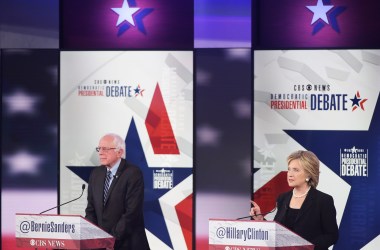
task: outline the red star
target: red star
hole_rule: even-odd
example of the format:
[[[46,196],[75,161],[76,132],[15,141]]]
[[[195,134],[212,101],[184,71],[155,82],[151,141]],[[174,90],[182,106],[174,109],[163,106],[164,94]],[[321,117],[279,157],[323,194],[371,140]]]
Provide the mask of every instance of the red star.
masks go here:
[[[364,111],[365,111],[364,107],[364,103],[369,99],[365,98],[363,100],[362,98],[359,102],[360,108]],[[358,98],[360,98],[360,94],[358,90],[356,96]],[[354,106],[352,110],[352,111],[357,110],[355,109],[359,106]]]

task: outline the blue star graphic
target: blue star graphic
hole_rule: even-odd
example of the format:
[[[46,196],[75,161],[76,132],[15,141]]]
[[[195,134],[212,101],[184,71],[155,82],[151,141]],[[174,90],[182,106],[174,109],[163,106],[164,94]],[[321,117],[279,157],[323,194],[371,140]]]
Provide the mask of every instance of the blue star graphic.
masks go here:
[[[155,168],[149,167],[146,160],[145,153],[144,153],[134,120],[132,119],[125,142],[126,142],[126,160],[140,167],[144,176],[145,191],[144,202],[144,216],[146,229],[148,230],[167,245],[172,248],[173,248],[171,241],[161,208],[158,199],[169,191],[169,189],[153,189],[153,173],[154,169],[162,169],[162,166]],[[193,173],[191,168],[175,168],[165,167],[165,169],[169,169],[174,171],[174,185],[181,182]],[[90,166],[86,167],[82,166],[66,166],[72,171],[81,178],[88,183],[90,174],[94,166]]]
[[[138,86],[134,89],[135,93],[135,94],[139,94],[140,92],[140,87]]]
[[[353,106],[352,111],[353,111],[360,107],[364,112],[365,108],[364,110],[364,103],[369,99],[363,98],[365,99],[360,98],[360,94],[358,90],[353,99],[349,99],[352,101],[352,108]]]
[[[134,120],[132,119],[126,139],[126,147],[128,150],[126,160],[135,164],[141,168],[144,175],[145,190],[144,209],[144,215],[146,228],[169,246],[172,247],[169,235],[166,226],[161,208],[158,199],[170,190],[162,189],[153,189],[153,168],[149,168],[145,156],[141,143],[140,138],[139,138]],[[193,173],[191,168],[171,168],[174,172],[174,183],[177,184],[181,182]]]
[[[378,100],[370,126],[368,131],[331,131],[309,130],[290,130],[284,131],[305,148],[314,152],[325,165],[338,175],[340,174],[340,159],[339,155],[340,149],[345,148],[349,149],[355,147],[357,148],[368,149],[368,177],[341,176],[342,179],[352,186],[350,192],[339,229],[342,240],[338,240],[335,249],[360,249],[371,241],[380,234],[380,204],[380,200],[376,198],[380,192],[380,186],[378,182],[380,174],[380,158],[377,156],[380,151],[380,116],[380,103]],[[348,237],[354,235],[356,237]],[[335,184],[331,183],[332,187]]]
[[[146,35],[147,33],[145,27],[142,20],[154,10],[153,8],[149,8],[139,9],[137,7],[136,1],[134,0],[126,0],[130,9],[134,9],[134,10],[138,9],[139,10],[135,12],[134,17],[134,21],[135,19],[137,29],[142,33]],[[133,22],[131,21],[129,22],[125,22],[121,23],[121,24],[118,31],[117,36],[121,36],[123,34],[130,28],[134,26]],[[111,8],[114,9],[122,9],[120,8]],[[120,24],[119,21],[121,20],[118,20],[118,24]]]
[[[355,95],[353,99],[349,99],[352,101],[352,107],[355,106],[359,106],[359,103],[361,99],[358,98],[356,94]]]
[[[311,24],[314,25],[312,33],[312,35],[314,35],[324,28],[326,26],[329,24],[332,28],[334,30],[338,33],[340,33],[340,30],[337,19],[338,16],[345,11],[346,7],[342,6],[335,6],[330,10],[332,11],[328,11],[326,14],[328,18],[329,22],[328,24],[324,21],[321,19],[318,20]],[[331,5],[331,1],[329,0],[324,0],[323,3],[323,5]]]
[[[143,91],[144,93],[145,89],[141,89],[140,85],[138,85],[134,90],[135,94],[135,98],[136,97],[140,95],[143,96]]]

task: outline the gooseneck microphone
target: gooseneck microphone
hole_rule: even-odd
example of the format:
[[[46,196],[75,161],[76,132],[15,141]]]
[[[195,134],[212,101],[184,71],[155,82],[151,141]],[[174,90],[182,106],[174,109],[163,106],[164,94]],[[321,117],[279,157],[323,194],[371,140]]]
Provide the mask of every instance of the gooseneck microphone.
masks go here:
[[[60,207],[64,205],[72,202],[79,199],[80,198],[81,198],[84,192],[85,186],[85,184],[82,184],[82,192],[80,196],[74,199],[67,202],[61,204],[57,206],[51,208],[40,213],[41,214],[42,214],[56,208]]]
[[[275,212],[277,208],[277,202],[276,205],[271,211],[264,213],[256,214],[255,216],[264,216],[271,213]],[[253,216],[249,215],[251,216],[246,216],[237,218],[234,220],[238,220],[245,219],[253,217]]]

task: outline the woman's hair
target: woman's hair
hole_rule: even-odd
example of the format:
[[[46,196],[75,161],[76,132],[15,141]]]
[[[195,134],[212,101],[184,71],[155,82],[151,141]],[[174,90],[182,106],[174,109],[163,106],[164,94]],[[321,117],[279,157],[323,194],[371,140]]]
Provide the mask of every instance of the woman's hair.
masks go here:
[[[289,165],[291,161],[296,160],[298,159],[300,163],[303,167],[309,179],[308,183],[311,187],[316,188],[319,182],[319,167],[320,165],[319,160],[315,154],[314,153],[310,151],[299,150],[295,152],[294,152],[288,156],[287,161],[288,165]]]

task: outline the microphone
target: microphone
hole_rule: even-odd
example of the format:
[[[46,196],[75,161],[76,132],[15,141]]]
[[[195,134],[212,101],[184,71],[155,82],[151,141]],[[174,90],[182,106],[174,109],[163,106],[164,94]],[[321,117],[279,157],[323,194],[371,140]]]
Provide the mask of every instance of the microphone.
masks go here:
[[[277,202],[276,205],[271,211],[264,213],[257,214],[254,216],[264,216],[271,213],[275,212],[277,208]],[[246,216],[237,218],[234,220],[239,220],[254,217],[250,215],[251,216]]]
[[[81,198],[84,192],[85,186],[85,184],[82,184],[82,192],[80,196],[74,199],[59,205],[44,211],[39,214],[42,214],[51,210],[55,208],[56,208],[60,207],[64,205],[72,202],[79,199],[80,198]]]

